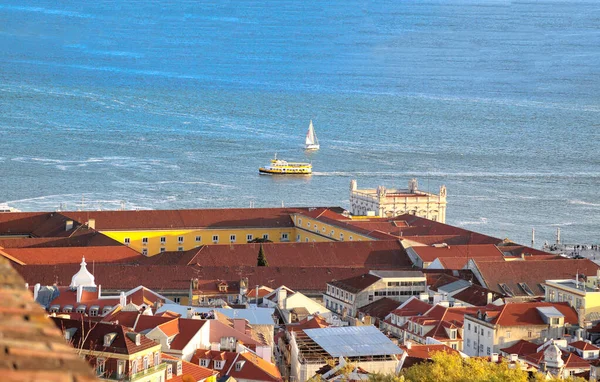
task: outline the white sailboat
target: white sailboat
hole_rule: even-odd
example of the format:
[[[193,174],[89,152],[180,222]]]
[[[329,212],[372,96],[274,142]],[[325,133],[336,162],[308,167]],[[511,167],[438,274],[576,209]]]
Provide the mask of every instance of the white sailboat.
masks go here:
[[[320,146],[313,126],[312,119],[310,122],[308,131],[306,137],[305,146],[305,150],[319,150]]]

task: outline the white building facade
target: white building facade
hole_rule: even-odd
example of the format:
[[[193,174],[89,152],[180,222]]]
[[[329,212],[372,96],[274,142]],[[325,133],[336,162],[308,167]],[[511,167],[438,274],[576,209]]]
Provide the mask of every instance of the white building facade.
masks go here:
[[[445,224],[446,216],[447,193],[445,185],[441,185],[439,194],[425,192],[418,189],[418,184],[416,178],[409,181],[408,189],[388,189],[383,186],[379,186],[375,189],[358,189],[356,180],[351,180],[350,189],[350,210],[353,215],[360,216],[392,217],[404,214],[410,214],[440,222]]]

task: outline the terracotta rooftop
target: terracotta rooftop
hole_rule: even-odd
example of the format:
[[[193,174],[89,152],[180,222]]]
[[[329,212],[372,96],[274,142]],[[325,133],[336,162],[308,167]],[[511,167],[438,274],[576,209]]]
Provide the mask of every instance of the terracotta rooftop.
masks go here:
[[[173,377],[165,382],[183,382],[188,380],[183,378],[186,376],[191,376],[194,381],[198,381],[206,379],[218,373],[212,370],[184,360],[183,361],[178,358],[172,356],[164,353],[162,353],[161,357],[163,360],[182,361],[182,375],[177,376],[174,369],[173,372]]]
[[[123,246],[123,244],[112,239],[94,230],[91,230],[84,227],[79,227],[70,237],[37,237],[1,238],[3,234],[0,234],[0,247],[7,248],[29,248],[52,247],[74,247],[97,246]]]
[[[433,306],[413,296],[405,302],[398,308],[391,312],[392,313],[397,316],[402,316],[407,317],[423,315],[430,310]]]
[[[237,266],[215,267],[171,266],[151,266],[116,264],[95,264],[94,275],[97,283],[101,283],[103,290],[125,290],[134,288],[142,284],[157,292],[173,290],[189,290],[191,278],[209,280],[219,279],[239,282],[241,277],[248,277],[250,285],[263,285],[273,288],[284,284],[296,291],[304,293],[317,293],[325,290],[327,282],[337,279],[342,279],[367,273],[369,270],[361,267],[353,268],[324,267],[320,268],[296,267],[254,267]],[[31,285],[35,284],[68,286],[73,275],[81,268],[75,264],[43,265],[14,266],[23,277]],[[146,277],[150,274],[161,275],[161,277]]]
[[[399,307],[401,304],[400,302],[386,297],[384,297],[360,308],[358,308],[358,312],[362,313],[369,316],[382,320],[390,313]]]
[[[509,347],[500,349],[503,352],[507,354],[516,354],[522,357],[527,355],[536,353],[540,345],[524,340],[519,340],[518,342]]]
[[[600,349],[596,346],[590,343],[583,341],[576,341],[571,343],[570,342],[569,346],[576,348],[580,350],[591,351],[599,351]]]
[[[331,285],[352,293],[357,293],[372,285],[381,279],[380,277],[369,273],[364,274],[345,279],[333,281],[327,283]]]
[[[435,344],[423,345],[419,344],[411,343],[410,349],[407,345],[401,345],[399,346],[402,350],[406,352],[409,357],[413,357],[423,359],[431,359],[431,357],[435,352],[439,352],[441,351],[450,354],[459,354],[458,350],[456,350],[446,345],[442,344]]]
[[[295,243],[263,243],[262,246],[270,267],[276,266],[287,267],[357,267],[387,269],[412,266],[411,262],[403,248],[397,241],[346,241],[344,242]],[[237,244],[235,245],[211,245],[176,254],[165,253],[146,258],[139,256],[139,264],[189,265],[216,266],[256,266],[257,256],[261,244]]]
[[[81,321],[77,320],[52,317],[51,319],[54,323],[63,333],[67,330],[73,330],[70,342],[72,346],[81,349],[111,353],[132,355],[144,350],[158,346],[160,350],[160,345],[142,335],[138,335],[140,340],[139,345],[131,338],[136,334],[129,329],[123,326],[110,323],[94,322],[87,320]],[[116,334],[110,345],[104,344],[104,339],[106,334]]]
[[[470,305],[477,306],[484,306],[498,299],[503,297],[503,295],[482,287],[477,285],[472,285],[467,288],[451,296],[453,299],[458,300]],[[491,293],[491,301],[488,301],[488,294]]]
[[[481,245],[457,245],[437,247],[429,246],[415,246],[410,248],[421,258],[423,262],[432,262],[438,258],[461,258],[484,257],[494,257],[500,260],[503,256],[502,252],[493,244],[483,244]]]
[[[141,257],[135,250],[125,246],[89,246],[85,247],[62,247],[8,248],[0,249],[0,256],[3,256],[21,265],[44,264],[79,264],[84,256],[89,264],[106,262],[109,263],[115,262],[124,263],[134,261]]]
[[[159,229],[202,228],[249,227],[294,227],[290,214],[307,210],[307,208],[231,208],[229,209],[207,209],[161,210],[119,211],[98,211],[62,212],[63,215],[80,222],[86,222],[90,219],[95,219],[96,230],[126,230]]]
[[[484,308],[479,308],[483,311],[495,313],[485,321],[502,326],[516,326],[539,325],[537,326],[547,325],[537,308],[552,307],[557,309],[564,317],[565,324],[570,324],[574,325],[578,323],[577,312],[567,302],[557,302],[553,303],[547,302],[524,302],[520,303],[510,302],[500,306],[489,305]],[[466,314],[477,317],[477,311]]]
[[[286,325],[286,329],[291,332],[294,331],[301,331],[305,329],[311,329],[322,328],[330,326],[325,319],[318,315],[315,315],[311,318],[306,318],[302,320],[297,323],[289,324]]]
[[[513,296],[544,296],[545,293],[541,286],[546,280],[559,279],[574,279],[576,275],[596,276],[596,272],[600,267],[592,261],[588,259],[571,259],[551,260],[529,261],[519,261],[483,262],[475,259],[476,266],[483,279],[483,283],[490,289],[502,294],[511,295],[500,284],[506,285]],[[529,289],[533,294],[529,294],[524,287]]]
[[[0,258],[0,348],[2,352],[0,359],[0,375],[3,382],[22,382],[47,380],[71,382],[84,382],[97,380],[88,364],[78,356],[73,348],[66,344],[61,333],[48,318],[44,310],[33,300],[29,291],[25,289],[23,279],[14,271],[6,260]]]
[[[272,382],[278,382],[282,381],[281,374],[276,366],[264,360],[252,352],[238,353],[225,351],[221,351],[198,349],[191,359],[191,363],[198,364],[204,359],[208,361],[208,368],[215,369],[215,361],[225,361],[224,366],[217,370],[220,378],[227,375],[239,380],[250,380]],[[243,362],[239,371],[234,365],[239,362]]]

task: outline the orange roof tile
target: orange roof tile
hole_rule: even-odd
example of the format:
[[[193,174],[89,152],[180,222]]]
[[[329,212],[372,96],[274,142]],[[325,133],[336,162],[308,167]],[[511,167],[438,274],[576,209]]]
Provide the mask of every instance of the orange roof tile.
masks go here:
[[[170,382],[183,382],[185,376],[192,376],[194,381],[198,381],[206,379],[218,373],[212,370],[184,360],[182,360],[182,375],[178,376],[173,373],[173,377],[165,381]],[[162,353],[162,359],[169,360],[180,361],[180,359],[164,353]]]
[[[91,247],[65,247],[23,248],[5,248],[0,251],[0,256],[11,257],[25,264],[80,264],[83,255],[89,264],[95,263],[131,262],[136,260],[141,257],[135,250],[125,246],[107,246]]]

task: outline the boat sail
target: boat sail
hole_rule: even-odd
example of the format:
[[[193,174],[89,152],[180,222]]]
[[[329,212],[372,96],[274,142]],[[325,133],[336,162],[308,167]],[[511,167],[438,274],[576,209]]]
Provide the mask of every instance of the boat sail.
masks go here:
[[[308,131],[306,136],[305,147],[306,150],[318,150],[320,147],[313,125],[312,120],[310,122]]]

